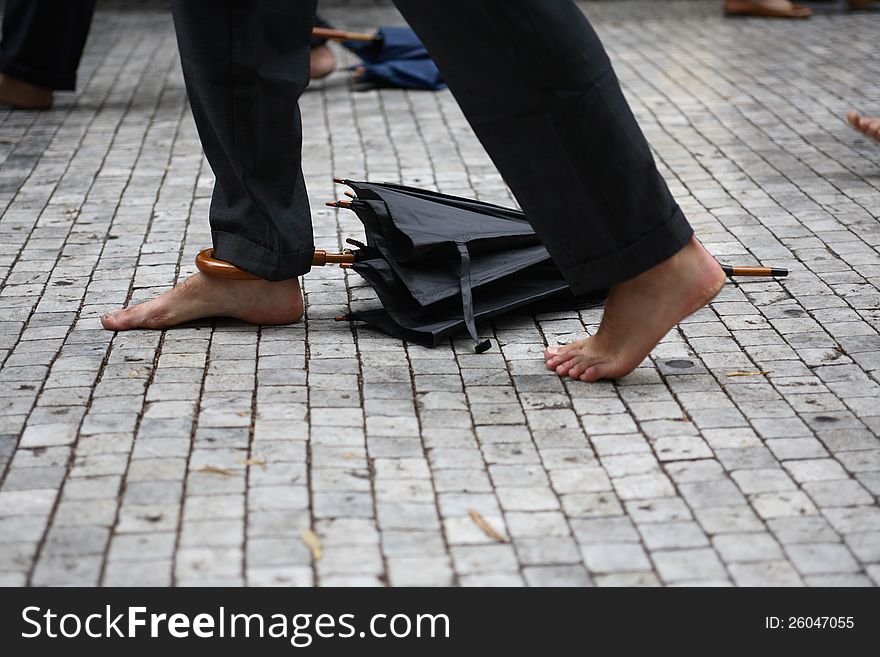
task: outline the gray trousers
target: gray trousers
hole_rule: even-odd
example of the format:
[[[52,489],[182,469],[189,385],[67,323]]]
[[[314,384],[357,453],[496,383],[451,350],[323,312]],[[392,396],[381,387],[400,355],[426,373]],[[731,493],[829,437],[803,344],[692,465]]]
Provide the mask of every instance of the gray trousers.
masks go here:
[[[396,5],[426,45],[475,132],[576,294],[605,288],[643,272],[674,254],[689,240],[693,232],[657,170],[649,148],[625,100],[604,48],[585,17],[571,0],[396,0]],[[308,83],[310,35],[316,0],[173,0],[173,11],[188,93],[205,152],[217,177],[210,217],[216,256],[272,281],[308,272],[314,247],[308,205],[301,169],[301,127],[297,100]]]

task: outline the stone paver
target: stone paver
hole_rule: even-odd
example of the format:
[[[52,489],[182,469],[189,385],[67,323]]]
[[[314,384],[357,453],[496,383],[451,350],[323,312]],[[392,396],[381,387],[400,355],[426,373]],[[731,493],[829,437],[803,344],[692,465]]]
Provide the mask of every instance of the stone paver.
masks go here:
[[[727,262],[788,266],[789,279],[730,282],[712,305],[683,322],[630,377],[592,385],[563,381],[542,369],[541,349],[595,330],[599,310],[507,317],[483,328],[496,347],[478,357],[465,339],[428,350],[331,319],[353,305],[375,302],[362,280],[337,268],[316,269],[305,277],[307,319],[294,327],[257,328],[226,321],[204,322],[165,332],[106,333],[97,317],[122,304],[150,298],[194,271],[193,257],[210,240],[206,216],[212,182],[187,105],[166,5],[103,3],[82,63],[80,89],[47,112],[0,112],[0,583],[46,585],[634,585],[880,585],[880,147],[853,133],[840,118],[849,107],[880,113],[880,66],[875,47],[880,15],[823,13],[799,25],[722,18],[718,0],[585,2],[672,189],[708,249]],[[339,71],[303,95],[304,162],[319,247],[335,249],[361,232],[354,216],[322,205],[338,195],[332,176],[394,181],[505,204],[514,202],[448,93],[353,92]],[[354,29],[401,21],[393,9],[380,3],[353,10],[328,4],[327,16]],[[316,536],[324,553],[318,562],[303,536]],[[503,542],[476,526],[477,513]]]

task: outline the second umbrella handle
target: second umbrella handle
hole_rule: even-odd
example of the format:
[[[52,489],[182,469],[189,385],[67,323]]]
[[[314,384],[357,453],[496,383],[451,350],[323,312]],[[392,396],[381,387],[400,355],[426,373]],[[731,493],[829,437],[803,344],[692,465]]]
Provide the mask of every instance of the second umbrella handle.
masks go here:
[[[784,268],[752,266],[735,266],[720,264],[721,268],[728,277],[736,276],[759,277],[783,277],[788,276],[788,270]]]
[[[377,37],[375,34],[361,33],[335,29],[316,27],[312,29],[312,35],[317,38],[338,41],[352,41],[369,42],[376,41]]]

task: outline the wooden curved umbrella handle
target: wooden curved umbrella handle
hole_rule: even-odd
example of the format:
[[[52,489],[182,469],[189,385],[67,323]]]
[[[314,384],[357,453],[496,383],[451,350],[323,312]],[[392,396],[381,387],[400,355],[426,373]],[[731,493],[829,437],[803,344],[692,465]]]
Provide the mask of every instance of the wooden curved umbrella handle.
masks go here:
[[[312,29],[312,35],[317,38],[339,41],[352,41],[371,42],[377,40],[376,34],[361,33],[327,28],[316,27]]]
[[[196,266],[201,272],[214,277],[230,280],[262,280],[259,276],[243,270],[228,262],[220,260],[214,257],[214,248],[209,248],[201,251],[196,257]],[[325,266],[329,264],[346,264],[355,262],[355,254],[346,252],[335,253],[324,250],[316,250],[313,257],[312,266]]]
[[[231,280],[260,280],[261,277],[243,270],[228,262],[214,258],[214,248],[210,248],[200,251],[195,260],[197,268],[202,272],[209,276]]]

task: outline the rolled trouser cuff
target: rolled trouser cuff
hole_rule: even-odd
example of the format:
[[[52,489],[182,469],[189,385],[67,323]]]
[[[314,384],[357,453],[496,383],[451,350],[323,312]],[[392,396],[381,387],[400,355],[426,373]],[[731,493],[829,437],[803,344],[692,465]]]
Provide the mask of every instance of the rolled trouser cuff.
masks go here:
[[[693,229],[677,205],[669,220],[645,234],[637,240],[627,245],[618,246],[613,253],[570,265],[561,269],[574,294],[578,295],[609,288],[618,283],[633,278],[666,260],[683,248],[693,236]]]
[[[63,74],[51,71],[41,71],[21,64],[13,60],[4,54],[0,54],[0,72],[33,85],[54,90],[74,91],[76,86],[76,76]]]
[[[304,250],[282,253],[271,250],[235,234],[214,230],[212,234],[215,258],[228,262],[243,270],[270,281],[279,281],[301,276],[311,269],[315,248],[311,246]]]

